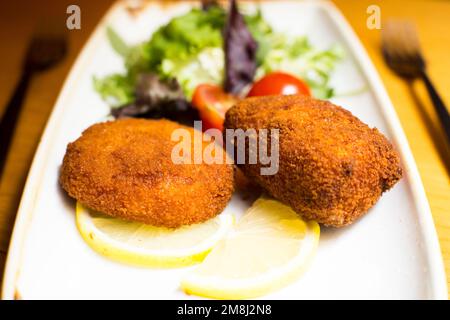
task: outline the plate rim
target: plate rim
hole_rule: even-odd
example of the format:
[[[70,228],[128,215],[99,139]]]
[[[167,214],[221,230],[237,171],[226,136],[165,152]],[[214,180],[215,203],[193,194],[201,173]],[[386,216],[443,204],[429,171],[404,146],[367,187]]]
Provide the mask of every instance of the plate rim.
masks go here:
[[[364,47],[354,31],[341,12],[332,2],[324,0],[303,3],[317,7],[327,14],[336,27],[353,56],[356,63],[366,79],[369,86],[380,106],[381,112],[402,159],[402,163],[405,173],[404,179],[407,179],[414,199],[414,204],[418,211],[418,221],[425,243],[424,248],[430,267],[430,299],[448,299],[447,282],[442,254],[435,225],[422,182],[407,139],[395,110],[381,79]],[[70,85],[83,71],[89,63],[89,56],[93,55],[98,42],[103,36],[105,26],[112,16],[127,3],[118,1],[113,3],[97,25],[80,51],[65,80],[46,125],[32,162],[22,194],[8,248],[2,285],[2,299],[21,299],[16,290],[16,283],[20,273],[20,265],[23,253],[23,246],[28,228],[30,227],[39,188],[39,184],[43,179],[45,172],[44,168],[48,165],[48,153],[55,140],[55,134],[60,126],[59,118],[64,114],[64,101],[69,98],[71,94]],[[292,3],[294,0],[283,0],[276,3]],[[274,0],[263,0],[263,3],[274,3]],[[262,0],[254,0],[248,3],[258,3]],[[192,4],[198,1],[185,1]],[[151,1],[151,3],[158,3],[158,1]]]
[[[359,67],[367,78],[368,85],[374,94],[375,99],[379,102],[381,112],[387,124],[387,128],[392,134],[391,138],[400,154],[404,171],[404,175],[403,179],[407,179],[413,194],[414,204],[418,211],[418,220],[425,242],[424,248],[428,260],[430,264],[430,276],[432,280],[430,284],[430,299],[444,300],[448,300],[448,294],[447,279],[443,257],[436,228],[429,204],[422,181],[405,133],[386,89],[373,63],[364,47],[353,29],[336,6],[330,2],[321,0],[323,8],[327,7],[333,21],[338,27],[338,31],[341,32],[344,39],[351,50]]]

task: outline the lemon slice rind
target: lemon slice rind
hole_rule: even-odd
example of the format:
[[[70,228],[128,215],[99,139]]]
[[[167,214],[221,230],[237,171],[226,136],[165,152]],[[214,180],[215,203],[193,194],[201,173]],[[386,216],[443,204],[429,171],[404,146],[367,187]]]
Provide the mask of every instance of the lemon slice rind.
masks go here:
[[[318,246],[320,235],[320,228],[317,222],[311,221],[305,222],[307,227],[305,236],[302,240],[298,254],[285,264],[274,268],[264,273],[248,278],[238,278],[222,277],[219,275],[206,275],[199,273],[195,270],[189,274],[182,280],[181,285],[182,290],[186,293],[208,298],[221,299],[246,299],[259,297],[280,289],[293,282],[301,276],[308,268],[314,256]]]
[[[201,262],[216,244],[224,237],[231,227],[234,221],[233,215],[228,214],[221,214],[213,219],[217,220],[218,229],[212,236],[189,248],[181,248],[169,250],[165,249],[164,250],[140,248],[112,238],[107,234],[101,230],[97,228],[91,215],[89,210],[77,201],[76,208],[76,221],[77,227],[82,237],[92,249],[104,256],[116,261],[137,266],[163,268],[172,268],[188,266]]]

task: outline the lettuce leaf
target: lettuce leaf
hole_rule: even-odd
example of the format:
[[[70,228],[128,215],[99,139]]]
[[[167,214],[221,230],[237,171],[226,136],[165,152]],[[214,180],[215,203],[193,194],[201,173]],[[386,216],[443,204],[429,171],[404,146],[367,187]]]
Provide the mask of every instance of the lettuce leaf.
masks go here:
[[[167,25],[161,27],[155,32],[150,40],[144,46],[144,50],[148,61],[148,65],[151,71],[160,72],[163,61],[176,61],[180,63],[184,63],[191,59],[204,49],[208,47],[221,47],[222,43],[222,37],[221,33],[226,13],[221,7],[214,6],[206,11],[195,8],[186,14],[172,19]]]
[[[326,50],[319,50],[311,45],[306,37],[296,37],[292,38],[278,34],[272,34],[271,37],[273,39],[271,48],[266,55],[264,60],[257,72],[256,78],[262,77],[265,74],[275,71],[282,71],[293,74],[306,81],[312,90],[314,97],[321,99],[327,99],[333,96],[333,90],[329,85],[330,76],[338,61],[342,59],[344,55],[343,49],[338,46],[333,46]]]
[[[135,46],[130,46],[111,28],[107,28],[107,34],[112,47],[116,52],[124,58],[126,73],[109,75],[103,78],[94,78],[94,88],[113,108],[136,100],[135,87],[140,74],[150,72],[158,75],[163,79],[176,78],[181,87],[186,98],[190,99],[197,85],[201,83],[208,83],[220,85],[224,84],[224,46],[222,33],[226,22],[227,13],[221,6],[213,5],[205,9],[195,8],[183,15],[174,18],[167,24],[155,31],[149,40]],[[274,31],[264,19],[259,10],[254,13],[244,12],[243,16],[248,29],[257,43],[256,62],[257,66],[256,79],[269,72],[278,70],[292,73],[305,80],[311,87],[315,96],[319,98],[330,98],[333,94],[333,89],[328,85],[330,75],[336,64],[342,57],[342,50],[337,47],[322,51],[313,47],[305,37],[290,38]]]
[[[190,100],[196,87],[200,84],[205,83],[220,85],[223,83],[224,73],[224,53],[221,47],[207,47],[194,56],[184,61],[179,61],[172,59],[164,59],[161,64],[160,69],[160,74],[164,77],[176,77],[182,88],[187,99]]]
[[[125,104],[127,104],[134,100],[134,87],[135,85],[134,80],[130,79],[127,75],[117,74],[113,74],[100,79],[96,77],[93,78],[94,88],[107,103],[113,108],[115,108]]]
[[[114,29],[109,26],[108,26],[106,30],[107,37],[111,46],[114,50],[117,53],[123,57],[127,57],[128,56],[131,49],[125,42],[116,32]]]

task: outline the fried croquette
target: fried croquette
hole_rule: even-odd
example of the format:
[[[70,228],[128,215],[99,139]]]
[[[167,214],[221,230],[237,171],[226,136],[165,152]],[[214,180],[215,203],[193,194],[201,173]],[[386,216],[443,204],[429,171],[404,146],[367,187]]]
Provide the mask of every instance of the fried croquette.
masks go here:
[[[173,228],[205,221],[215,216],[222,211],[230,199],[233,191],[233,167],[228,164],[174,164],[171,158],[172,150],[177,143],[171,140],[172,132],[176,129],[183,128],[193,135],[195,129],[166,120],[126,119],[96,124],[85,130],[80,138],[68,145],[60,173],[60,183],[69,195],[88,207],[111,216],[153,225]]]
[[[229,110],[226,115],[225,128],[236,129],[279,129],[279,171],[274,175],[260,175],[261,163],[239,165],[247,176],[255,181],[273,197],[289,205],[304,218],[314,220],[327,226],[341,227],[352,223],[374,205],[384,191],[389,190],[402,176],[399,155],[388,140],[375,128],[371,129],[348,111],[327,101],[317,100],[303,95],[279,96],[256,97],[243,100]]]

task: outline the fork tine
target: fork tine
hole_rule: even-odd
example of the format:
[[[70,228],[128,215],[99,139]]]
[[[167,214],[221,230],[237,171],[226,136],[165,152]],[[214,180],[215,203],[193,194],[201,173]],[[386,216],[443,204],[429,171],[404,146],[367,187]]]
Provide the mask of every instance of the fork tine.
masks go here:
[[[396,32],[396,27],[395,22],[390,20],[385,23],[382,30],[382,44],[384,52],[391,58],[397,57],[399,53],[398,46],[398,36]]]
[[[420,78],[424,81],[426,87],[447,137],[450,142],[450,116],[445,104],[434,87],[426,72],[425,63],[421,52],[419,40],[414,24],[408,21],[399,21],[391,20],[384,23],[382,34],[382,46],[384,58],[391,69],[401,76],[409,80]]]
[[[418,38],[414,24],[406,20],[389,20],[384,23],[382,31],[382,44],[383,54],[388,65],[395,71],[401,75],[406,77],[413,78],[419,76],[421,72],[425,67],[425,63],[422,57]]]
[[[401,28],[399,34],[400,35],[402,44],[406,54],[413,54],[417,53],[420,48],[418,41],[417,32],[416,34],[415,26],[410,22],[405,21],[401,24]]]
[[[384,25],[382,31],[382,42],[383,48],[389,55],[393,57],[402,56],[410,56],[420,55],[421,53],[419,41],[416,30],[414,24],[409,21],[405,20],[388,20]]]

